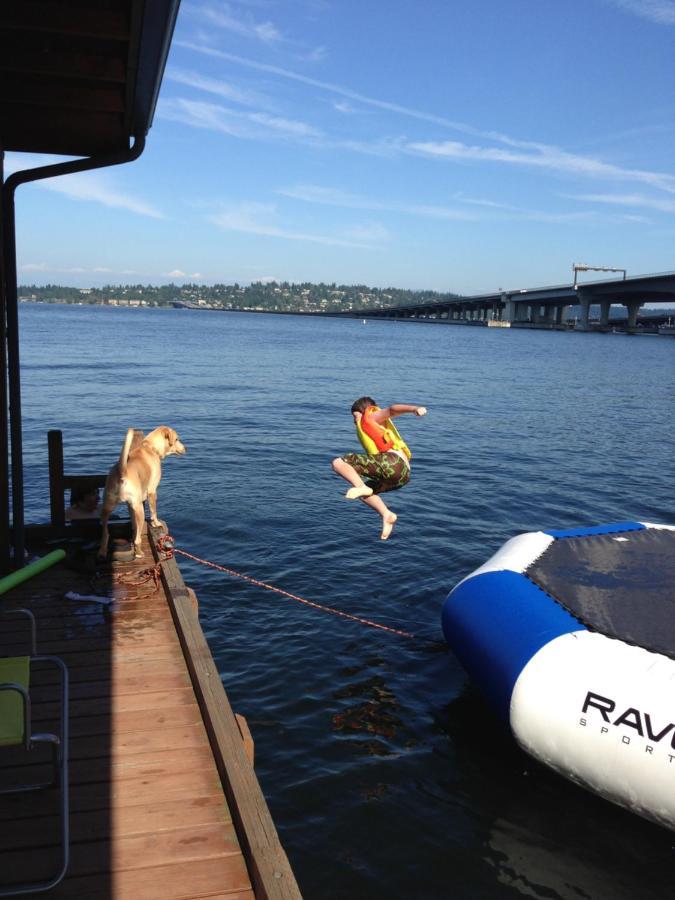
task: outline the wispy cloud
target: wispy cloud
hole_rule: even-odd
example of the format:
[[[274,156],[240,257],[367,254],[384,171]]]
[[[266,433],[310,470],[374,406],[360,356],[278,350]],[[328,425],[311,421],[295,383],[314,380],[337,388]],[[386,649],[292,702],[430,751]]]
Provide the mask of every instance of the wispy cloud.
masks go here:
[[[579,201],[621,206],[644,208],[669,213],[675,213],[675,201],[639,194],[576,194],[574,195],[563,195]]]
[[[18,266],[19,271],[28,273],[33,272],[47,272],[57,274],[94,274],[128,275],[137,274],[132,270],[124,270],[118,271],[106,266],[83,267],[79,266],[64,267],[44,262],[35,263],[31,262]]]
[[[448,207],[418,204],[401,204],[378,200],[331,188],[304,184],[279,189],[277,193],[287,197],[305,202],[343,208],[391,212],[422,216],[437,219],[462,220],[476,220],[477,216],[467,211]]]
[[[190,4],[187,8],[190,13],[203,20],[209,25],[232,32],[239,36],[260,41],[266,44],[274,44],[283,41],[284,37],[280,30],[270,21],[258,21],[249,13],[243,15],[237,15],[230,5],[225,3],[219,3],[218,6]]]
[[[337,207],[403,214],[438,220],[479,222],[490,219],[535,221],[552,224],[576,223],[594,220],[595,213],[587,211],[555,212],[527,209],[487,199],[472,198],[459,195],[455,198],[458,204],[483,210],[479,212],[450,206],[441,206],[426,204],[403,204],[377,200],[373,198],[362,196],[331,188],[306,184],[277,189],[277,193],[283,196],[309,203],[320,204]]]
[[[275,130],[299,137],[319,137],[323,134],[320,130],[306,123],[278,116],[274,116],[263,112],[249,114],[250,121],[263,126],[269,129]]]
[[[158,117],[179,122],[186,125],[219,132],[243,139],[267,139],[273,136],[277,137],[312,139],[321,137],[321,131],[306,123],[263,112],[244,112],[227,108],[217,104],[180,98],[161,101],[158,107]]]
[[[97,176],[92,173],[78,173],[39,183],[46,189],[67,196],[73,199],[99,203],[105,206],[129,211],[141,215],[158,219],[164,218],[164,214],[149,204],[139,199],[119,191],[109,184],[104,176]]]
[[[360,244],[366,244],[370,245],[377,244],[382,244],[386,242],[390,239],[390,234],[386,227],[378,223],[364,223],[346,227],[343,233],[345,238],[358,242]]]
[[[658,24],[669,25],[675,25],[675,2],[672,0],[608,0],[614,5]]]
[[[410,142],[406,147],[409,152],[435,158],[456,161],[472,161],[491,162],[544,169],[553,172],[605,179],[641,182],[669,193],[675,194],[675,176],[668,174],[620,167],[591,157],[569,153],[553,146],[532,143],[520,144],[523,148],[527,147],[530,152],[521,152],[500,148],[465,144],[457,141]]]
[[[592,138],[585,138],[581,143],[581,149],[585,150],[594,146],[605,146],[618,143],[625,144],[626,140],[632,140],[639,139],[644,141],[645,138],[653,139],[653,135],[667,135],[675,131],[675,123],[671,122],[672,109],[667,109],[651,110],[651,115],[661,120],[660,121],[612,132],[605,132]]]
[[[223,81],[205,76],[190,70],[184,70],[176,68],[170,68],[165,75],[165,79],[194,88],[223,98],[231,102],[260,109],[274,109],[275,105],[271,100],[258,92],[241,89]]]
[[[273,22],[268,19],[262,20],[257,18],[249,7],[268,7],[274,4],[244,2],[244,10],[237,8],[243,4],[235,3],[222,3],[184,4],[187,12],[196,23],[197,36],[207,45],[212,44],[218,31],[227,31],[239,37],[263,44],[268,48],[281,49],[291,53],[298,60],[304,63],[312,64],[321,63],[328,51],[324,45],[309,46],[306,42],[298,39],[284,32]]]
[[[327,53],[327,50],[325,46],[320,45],[313,48],[302,56],[303,61],[313,63],[317,63],[323,61]]]
[[[376,226],[354,226],[342,235],[330,235],[298,231],[288,227],[281,220],[277,210],[273,204],[252,203],[243,203],[225,209],[210,217],[211,222],[226,230],[251,234],[319,244],[330,246],[347,247],[362,249],[374,249],[387,235],[385,230]]]
[[[433,157],[469,161],[495,162],[534,167],[552,172],[599,178],[641,182],[663,191],[675,194],[675,175],[626,168],[588,156],[571,153],[555,146],[533,141],[524,141],[496,131],[480,129],[465,123],[414,108],[368,96],[338,84],[317,79],[274,65],[256,61],[200,44],[177,40],[178,45],[196,52],[228,61],[237,65],[304,84],[358,103],[453,130],[499,146],[471,145],[456,141],[426,141],[410,142],[405,145],[407,152]],[[353,143],[351,149],[365,151],[365,144]],[[342,146],[349,150],[349,145],[346,141]]]
[[[165,218],[164,214],[145,201],[121,191],[116,187],[112,178],[108,173],[93,171],[60,176],[33,182],[36,187],[64,195],[77,200],[99,203],[108,207],[126,210],[136,214],[158,219]],[[64,161],[63,158],[51,158],[23,154],[19,157],[8,153],[6,164],[7,173]]]
[[[358,111],[353,105],[345,101],[334,101],[333,106],[337,111],[347,115],[351,115],[357,113]]]
[[[541,222],[551,224],[559,224],[587,222],[592,222],[596,217],[593,212],[583,211],[575,211],[569,212],[561,211],[555,212],[529,209],[502,202],[481,198],[473,198],[461,195],[457,197],[458,202],[487,210],[493,218],[497,217],[503,219]]]
[[[175,40],[176,45],[210,57],[221,59],[249,69],[274,75],[325,91],[365,105],[451,128],[477,136],[487,136],[487,134],[468,125],[440,116],[365,95],[339,84],[324,81],[274,65],[238,56],[209,46],[188,41]]]

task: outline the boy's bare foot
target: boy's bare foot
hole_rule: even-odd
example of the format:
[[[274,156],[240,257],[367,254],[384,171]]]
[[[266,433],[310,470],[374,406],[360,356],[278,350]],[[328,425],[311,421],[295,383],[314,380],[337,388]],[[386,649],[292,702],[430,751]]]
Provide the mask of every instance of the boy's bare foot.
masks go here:
[[[346,499],[352,500],[367,497],[373,494],[373,489],[365,485],[358,487],[353,487],[348,490],[345,495]]]
[[[381,540],[387,540],[392,532],[393,527],[397,520],[397,516],[394,512],[390,512],[383,518],[383,526],[381,534]]]

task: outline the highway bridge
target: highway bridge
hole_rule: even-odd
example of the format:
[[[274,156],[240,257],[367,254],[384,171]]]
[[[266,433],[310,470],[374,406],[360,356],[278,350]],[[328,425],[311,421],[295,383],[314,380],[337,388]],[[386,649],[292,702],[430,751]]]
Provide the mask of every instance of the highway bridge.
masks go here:
[[[431,303],[376,309],[353,310],[348,314],[354,317],[369,318],[439,320],[454,324],[479,324],[506,327],[514,326],[560,328],[574,327],[579,330],[610,330],[610,306],[621,305],[626,309],[626,327],[631,330],[636,328],[639,309],[646,303],[675,305],[675,272],[666,273],[536,288],[526,288],[474,295],[452,297]],[[592,305],[600,305],[599,320],[591,323],[589,313]],[[571,319],[572,307],[580,308],[575,320]]]

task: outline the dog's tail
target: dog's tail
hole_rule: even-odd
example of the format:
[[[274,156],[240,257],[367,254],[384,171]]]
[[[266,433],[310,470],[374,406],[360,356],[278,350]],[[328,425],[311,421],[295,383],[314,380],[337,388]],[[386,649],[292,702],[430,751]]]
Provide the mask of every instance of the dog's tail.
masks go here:
[[[129,428],[126,434],[125,441],[121,450],[118,462],[118,467],[120,478],[124,478],[126,475],[127,464],[129,455],[135,435],[135,431],[133,428]]]

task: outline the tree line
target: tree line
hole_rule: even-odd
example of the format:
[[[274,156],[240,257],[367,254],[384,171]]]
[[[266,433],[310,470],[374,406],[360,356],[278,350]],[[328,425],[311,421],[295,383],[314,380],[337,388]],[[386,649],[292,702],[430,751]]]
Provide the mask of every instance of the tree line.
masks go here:
[[[132,303],[152,306],[193,305],[232,309],[268,309],[272,311],[348,311],[352,309],[382,308],[443,300],[457,295],[426,290],[411,290],[392,287],[382,288],[363,285],[349,285],[305,282],[299,283],[268,281],[242,285],[237,283],[205,285],[196,283],[156,285],[107,285],[102,287],[80,288],[53,284],[20,286],[18,292],[20,299],[26,302],[36,302],[125,305]]]

